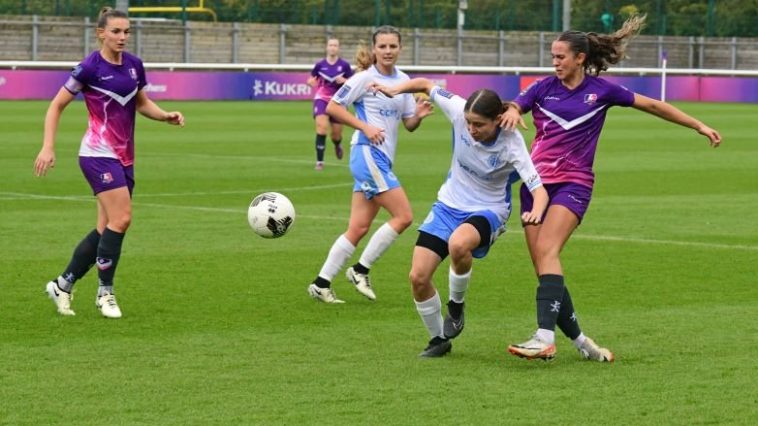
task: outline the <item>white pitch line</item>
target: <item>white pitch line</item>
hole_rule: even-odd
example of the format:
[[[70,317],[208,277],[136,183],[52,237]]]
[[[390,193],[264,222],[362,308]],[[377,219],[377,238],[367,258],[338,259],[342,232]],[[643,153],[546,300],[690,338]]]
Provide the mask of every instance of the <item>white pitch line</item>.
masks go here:
[[[271,188],[264,188],[244,190],[224,191],[202,192],[168,193],[140,193],[135,196],[138,199],[145,197],[171,197],[194,196],[217,195],[223,195],[246,194],[255,195],[263,192],[272,191],[283,193],[301,191],[307,191],[345,187],[352,187],[354,183],[340,183],[338,184],[332,184],[302,187],[280,188],[273,189]]]
[[[158,153],[154,153],[150,154],[141,154],[142,157],[178,157],[183,156],[188,157],[221,159],[232,160],[261,161],[285,163],[300,164],[307,164],[312,166],[314,162],[310,160],[301,160],[276,157],[254,156],[237,156],[227,155],[205,154],[183,153],[179,154],[175,153],[168,154]],[[336,167],[349,168],[349,162],[345,163],[330,163],[326,164],[326,167]]]
[[[752,245],[711,243],[668,240],[661,240],[614,236],[576,234],[572,237],[579,239],[598,241],[621,242],[644,244],[672,245],[690,247],[694,247],[716,249],[730,249],[737,250],[758,251],[758,246]],[[152,203],[133,202],[133,205],[158,208],[165,208],[170,209],[238,214],[245,215],[245,208],[225,208],[179,205]],[[0,196],[9,195],[15,197],[26,197],[26,199],[56,200],[80,202],[95,202],[93,197],[86,198],[78,196],[57,196],[30,194],[10,192],[0,192]],[[301,218],[317,220],[334,220],[347,222],[348,218],[337,216],[327,216],[299,215],[296,217]],[[523,233],[519,230],[509,230],[510,233]]]

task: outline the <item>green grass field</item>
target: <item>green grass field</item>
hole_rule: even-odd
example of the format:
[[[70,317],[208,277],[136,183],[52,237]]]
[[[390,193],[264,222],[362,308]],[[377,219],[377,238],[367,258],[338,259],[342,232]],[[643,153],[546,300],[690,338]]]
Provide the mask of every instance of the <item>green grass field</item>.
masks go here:
[[[612,109],[596,158],[597,185],[589,213],[561,257],[583,330],[618,356],[614,365],[582,361],[567,338],[559,337],[557,358],[549,363],[522,360],[506,354],[506,345],[526,339],[535,328],[533,275],[520,225],[512,216],[509,230],[483,261],[476,262],[467,302],[467,326],[448,357],[432,361],[416,357],[429,339],[412,303],[407,277],[416,234],[414,225],[371,270],[379,301],[371,304],[338,275],[333,288],[347,304],[332,306],[316,303],[305,294],[335,238],[346,229],[352,182],[346,160],[337,161],[329,150],[324,172],[313,171],[313,128],[309,103],[161,103],[186,113],[187,127],[181,129],[140,118],[137,127],[137,157],[133,223],[127,235],[115,286],[125,318],[105,321],[94,306],[96,275],[93,271],[76,285],[73,317],[59,317],[43,291],[46,281],[62,272],[76,243],[95,225],[96,205],[76,163],[79,141],[87,123],[83,102],[73,103],[65,113],[59,131],[56,168],[45,178],[34,178],[31,166],[40,146],[46,102],[2,102],[0,154],[0,418],[2,424],[509,424],[755,424],[758,419],[757,353],[758,317],[758,147],[754,137],[758,104],[677,104],[722,132],[724,145],[714,151],[698,134],[631,109]],[[395,168],[413,204],[416,224],[425,216],[449,167],[449,125],[439,111],[415,133],[402,132]],[[282,239],[266,240],[253,235],[246,222],[246,207],[255,194],[271,190],[287,194],[298,210],[294,228]],[[447,296],[447,261],[435,277],[443,299]]]

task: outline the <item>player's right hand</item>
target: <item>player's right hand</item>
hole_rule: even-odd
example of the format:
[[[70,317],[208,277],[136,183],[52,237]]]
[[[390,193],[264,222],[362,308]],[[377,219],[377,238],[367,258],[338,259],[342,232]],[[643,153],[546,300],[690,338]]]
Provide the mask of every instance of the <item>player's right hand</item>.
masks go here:
[[[373,82],[368,85],[368,89],[375,97],[377,93],[381,93],[388,97],[392,98],[397,93],[389,87],[380,84],[375,82]]]
[[[37,157],[34,164],[34,171],[36,176],[42,176],[46,175],[47,171],[55,166],[55,153],[53,149],[48,147],[43,147]]]
[[[520,113],[514,108],[508,108],[505,113],[501,114],[500,127],[501,127],[507,130],[515,130],[518,124],[524,129],[528,129]]]
[[[385,136],[384,129],[379,128],[369,125],[367,125],[363,132],[366,137],[370,140],[372,144],[381,145],[384,141]]]

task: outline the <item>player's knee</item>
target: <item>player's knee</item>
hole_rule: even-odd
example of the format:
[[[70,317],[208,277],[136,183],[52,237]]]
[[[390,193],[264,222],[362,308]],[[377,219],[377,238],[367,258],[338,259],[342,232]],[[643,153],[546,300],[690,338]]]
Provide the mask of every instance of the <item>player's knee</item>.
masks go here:
[[[539,264],[540,263],[558,257],[560,249],[556,245],[546,241],[538,241],[533,251],[534,251],[535,257]]]
[[[416,293],[424,290],[431,285],[431,276],[426,272],[415,269],[412,268],[409,274],[409,280],[411,284],[412,288],[415,294]]]
[[[406,229],[413,223],[413,219],[412,212],[408,211],[398,215],[393,218],[393,227],[398,233],[402,233]]]
[[[355,225],[351,224],[347,230],[346,237],[351,241],[359,241],[368,233],[370,229],[370,225]]]
[[[462,259],[470,255],[472,249],[471,245],[467,242],[461,239],[451,239],[448,243],[448,249],[451,259],[458,260]]]
[[[132,217],[131,211],[126,211],[110,217],[108,222],[107,227],[117,232],[125,232],[129,227],[131,223]]]

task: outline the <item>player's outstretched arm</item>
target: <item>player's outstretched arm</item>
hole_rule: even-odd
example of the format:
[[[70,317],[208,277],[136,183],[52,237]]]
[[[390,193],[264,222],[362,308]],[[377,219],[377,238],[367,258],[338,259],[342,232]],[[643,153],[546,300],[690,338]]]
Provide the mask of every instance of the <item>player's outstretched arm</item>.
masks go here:
[[[695,130],[702,135],[706,136],[709,140],[710,145],[715,148],[719,146],[721,142],[721,137],[718,131],[707,126],[695,118],[687,114],[670,104],[635,93],[633,107],[637,109],[659,117],[663,119]]]
[[[414,78],[393,86],[384,86],[377,83],[373,83],[368,87],[375,93],[382,93],[389,97],[404,93],[417,93],[422,92],[428,95],[430,94],[432,89],[435,85],[433,82],[425,78]]]

